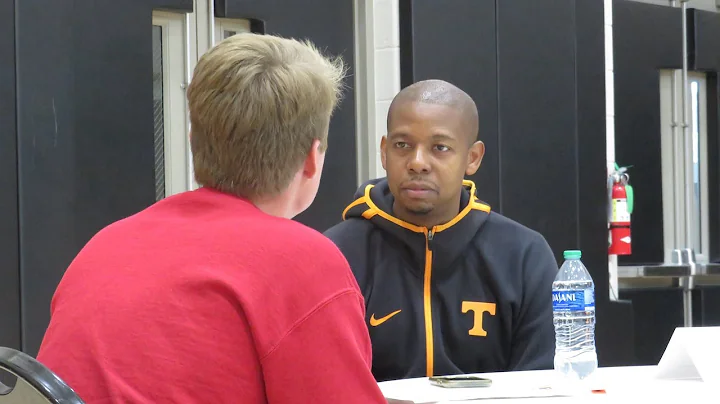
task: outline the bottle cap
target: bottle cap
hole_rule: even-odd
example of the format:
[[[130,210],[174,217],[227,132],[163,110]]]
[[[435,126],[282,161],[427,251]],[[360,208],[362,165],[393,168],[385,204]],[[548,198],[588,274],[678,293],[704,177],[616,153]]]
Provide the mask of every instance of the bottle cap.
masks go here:
[[[583,253],[579,250],[565,250],[563,256],[564,254],[564,259],[580,259]]]

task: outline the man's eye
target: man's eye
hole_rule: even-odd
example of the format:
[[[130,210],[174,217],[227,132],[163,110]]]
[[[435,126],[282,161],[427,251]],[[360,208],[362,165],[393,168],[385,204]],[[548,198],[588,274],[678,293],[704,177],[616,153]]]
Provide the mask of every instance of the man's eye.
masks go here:
[[[443,152],[451,150],[448,147],[444,145],[437,145],[436,148],[439,151]]]
[[[396,148],[407,148],[409,145],[405,142],[396,142],[395,145]]]

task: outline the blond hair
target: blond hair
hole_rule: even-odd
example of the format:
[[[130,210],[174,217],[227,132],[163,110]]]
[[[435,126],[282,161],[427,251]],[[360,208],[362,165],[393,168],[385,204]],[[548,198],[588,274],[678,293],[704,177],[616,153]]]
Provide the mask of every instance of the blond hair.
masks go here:
[[[327,146],[329,120],[341,96],[345,68],[341,59],[324,57],[310,41],[302,42],[275,36],[244,33],[227,38],[209,51],[199,60],[187,92],[191,123],[191,143],[195,177],[198,184],[247,198],[272,196],[285,190],[304,161],[315,139],[320,140],[322,152]]]

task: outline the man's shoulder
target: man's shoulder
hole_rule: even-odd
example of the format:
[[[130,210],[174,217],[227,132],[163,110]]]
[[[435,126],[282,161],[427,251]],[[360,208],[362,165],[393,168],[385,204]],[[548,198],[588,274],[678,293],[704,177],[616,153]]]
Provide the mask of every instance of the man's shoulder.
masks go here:
[[[317,230],[296,221],[279,218],[270,218],[266,221],[256,222],[254,228],[256,236],[252,238],[252,242],[264,245],[266,248],[273,249],[277,248],[287,252],[299,253],[304,252],[309,253],[305,257],[311,260],[315,257],[321,260],[326,260],[336,256],[341,257],[336,245],[329,239]]]
[[[545,237],[539,232],[511,219],[499,214],[491,214],[486,227],[480,232],[478,246],[487,258],[502,266],[508,260],[519,264],[518,268],[524,268],[529,267],[541,272],[545,272],[554,276],[557,266],[553,252]]]
[[[355,242],[358,238],[360,236],[368,232],[374,227],[369,221],[361,218],[348,218],[332,227],[324,232],[324,235],[338,245],[341,246],[348,242]]]
[[[481,234],[487,239],[505,243],[512,243],[518,245],[524,245],[526,246],[537,243],[546,243],[544,236],[539,232],[528,227],[516,221],[493,211],[489,216]]]
[[[311,227],[297,221],[283,218],[269,216],[265,216],[256,222],[256,228],[263,229],[267,229],[266,233],[271,234],[275,239],[284,241],[291,240],[301,237],[307,242],[317,242],[322,243],[327,241],[320,232]]]
[[[137,239],[138,235],[150,242],[160,242],[157,232],[148,230],[156,227],[159,223],[168,230],[163,232],[169,238],[166,243],[184,244],[198,237],[205,238],[200,244],[218,251],[225,251],[234,257],[252,255],[252,261],[283,259],[290,257],[302,258],[303,262],[323,261],[330,265],[342,265],[342,257],[336,246],[320,232],[297,221],[268,215],[254,208],[244,206],[240,209],[221,209],[213,215],[194,217],[190,215],[168,215],[162,206],[156,206],[111,224],[99,231],[88,244],[89,248],[111,245],[128,238]]]
[[[475,240],[475,246],[480,254],[488,261],[505,268],[507,262],[518,262],[518,268],[522,267],[527,260],[539,260],[549,263],[554,262],[554,257],[551,248],[543,235],[539,232],[505,216],[495,213],[491,213],[482,229],[477,234]]]

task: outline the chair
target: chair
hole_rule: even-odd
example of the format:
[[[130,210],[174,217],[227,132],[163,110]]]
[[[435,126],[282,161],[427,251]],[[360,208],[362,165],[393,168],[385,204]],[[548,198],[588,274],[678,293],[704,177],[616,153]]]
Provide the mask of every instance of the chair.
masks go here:
[[[0,347],[0,369],[10,373],[17,377],[16,387],[11,388],[0,382],[0,404],[84,404],[77,394],[55,374],[31,356],[10,348]]]

